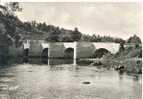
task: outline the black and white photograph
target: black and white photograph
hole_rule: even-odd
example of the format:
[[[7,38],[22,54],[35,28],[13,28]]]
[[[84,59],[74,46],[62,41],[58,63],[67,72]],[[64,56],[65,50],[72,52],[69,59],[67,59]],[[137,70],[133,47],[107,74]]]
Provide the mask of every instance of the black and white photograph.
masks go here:
[[[33,2],[35,1],[27,2],[5,2],[2,0],[0,2],[0,99],[142,99],[142,31],[142,2],[79,2]]]

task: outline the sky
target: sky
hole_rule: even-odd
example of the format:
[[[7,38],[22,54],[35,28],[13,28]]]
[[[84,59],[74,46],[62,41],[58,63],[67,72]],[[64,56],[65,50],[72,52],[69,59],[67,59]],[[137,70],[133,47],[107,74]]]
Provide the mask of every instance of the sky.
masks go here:
[[[42,3],[38,2],[39,3],[32,3],[29,2],[25,3],[20,3],[20,7],[23,9],[22,12],[18,12],[16,13],[19,18],[23,21],[30,21],[35,20],[38,22],[46,22],[47,24],[51,24],[63,28],[67,29],[71,29],[73,30],[76,26],[82,33],[91,35],[96,34],[109,36],[116,37],[120,37],[124,39],[126,39],[135,34],[139,36],[141,36],[142,30],[142,20],[141,22],[142,16],[142,8],[141,4],[136,2],[132,3],[123,2],[118,3],[112,2],[114,3],[108,2],[109,3],[99,2],[90,3],[84,2],[84,3],[79,2],[73,3],[75,2],[62,3],[64,2],[57,3],[51,2],[45,3],[47,2]]]

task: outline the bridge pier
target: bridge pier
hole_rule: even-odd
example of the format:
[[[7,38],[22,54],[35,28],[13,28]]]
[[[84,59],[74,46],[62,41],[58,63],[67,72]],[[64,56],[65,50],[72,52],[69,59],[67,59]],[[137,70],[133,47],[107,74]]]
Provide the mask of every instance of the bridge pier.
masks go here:
[[[24,48],[23,55],[23,61],[27,63],[29,60],[29,54],[30,44],[30,40],[26,40],[23,44]]]
[[[48,46],[48,67],[50,64],[50,46]]]
[[[74,42],[74,51],[73,64],[75,68],[77,64],[77,42]]]

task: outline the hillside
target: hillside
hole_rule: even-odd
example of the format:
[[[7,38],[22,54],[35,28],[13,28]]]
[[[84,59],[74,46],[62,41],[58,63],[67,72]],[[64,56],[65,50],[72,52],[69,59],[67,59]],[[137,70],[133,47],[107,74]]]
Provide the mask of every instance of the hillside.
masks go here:
[[[95,42],[111,42],[122,43],[129,42],[127,43],[136,42],[141,43],[141,42],[140,38],[136,36],[136,35],[130,38],[126,41],[121,38],[117,38],[108,36],[104,36],[96,35],[96,34],[92,36],[86,35],[80,32],[80,30],[76,27],[72,30],[65,29],[58,26],[50,25],[49,23],[49,25],[45,23],[38,23],[35,21],[27,22],[23,22],[13,13],[11,14],[5,7],[1,6],[0,7],[0,23],[4,24],[6,28],[5,27],[5,31],[10,35],[12,42],[13,40],[16,44],[17,43],[25,39],[40,39],[45,40],[51,42],[69,42],[78,41]]]

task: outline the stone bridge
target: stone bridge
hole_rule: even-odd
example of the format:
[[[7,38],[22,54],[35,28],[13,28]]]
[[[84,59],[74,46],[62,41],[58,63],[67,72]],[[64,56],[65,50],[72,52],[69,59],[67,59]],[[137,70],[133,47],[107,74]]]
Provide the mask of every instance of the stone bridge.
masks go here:
[[[42,40],[25,40],[27,41],[23,41],[23,45],[22,46],[17,48],[13,46],[12,45],[9,49],[9,55],[14,56],[18,55],[19,56],[23,56],[23,53],[28,54],[28,56],[34,57],[35,56],[41,56],[41,55],[50,57],[51,58],[56,58],[69,57],[73,56],[75,58],[87,58],[92,57],[95,53],[95,51],[100,49],[104,49],[113,54],[117,53],[119,50],[120,45],[119,43],[103,42],[53,42],[55,43],[50,42],[46,42]]]

